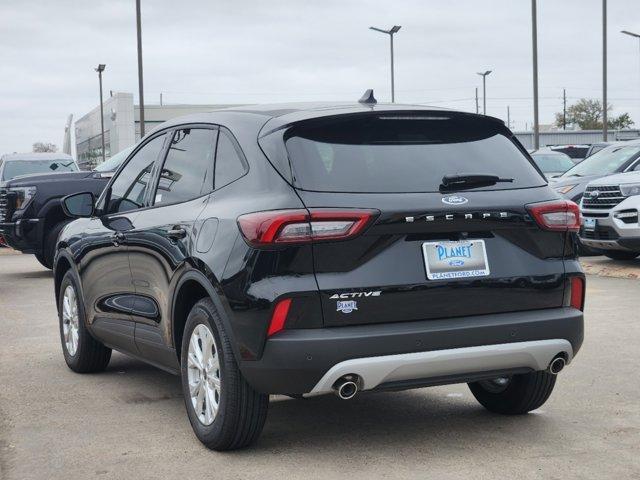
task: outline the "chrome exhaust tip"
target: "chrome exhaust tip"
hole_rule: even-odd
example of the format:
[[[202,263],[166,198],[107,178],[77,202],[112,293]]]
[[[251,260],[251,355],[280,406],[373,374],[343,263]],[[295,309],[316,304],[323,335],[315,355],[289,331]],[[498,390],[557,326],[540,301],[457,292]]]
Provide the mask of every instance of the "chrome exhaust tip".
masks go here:
[[[548,367],[548,370],[550,374],[556,375],[560,373],[564,368],[566,365],[566,361],[564,357],[562,356],[556,356],[551,362]]]
[[[333,386],[333,388],[339,398],[343,400],[348,400],[353,398],[357,393],[359,389],[357,381],[357,376],[350,375],[346,375],[338,380]]]

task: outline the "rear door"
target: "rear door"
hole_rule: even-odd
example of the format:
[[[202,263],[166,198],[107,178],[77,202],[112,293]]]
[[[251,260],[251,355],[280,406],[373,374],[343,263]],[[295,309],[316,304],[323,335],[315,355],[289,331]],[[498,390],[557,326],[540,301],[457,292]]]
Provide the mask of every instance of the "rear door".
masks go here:
[[[183,271],[194,249],[196,238],[195,224],[206,204],[213,189],[214,162],[218,132],[217,126],[187,126],[176,129],[171,135],[165,159],[158,172],[156,189],[152,196],[153,206],[144,210],[135,218],[131,232],[127,235],[133,285],[135,289],[135,301],[132,314],[136,324],[135,338],[138,349],[143,356],[164,366],[175,367],[176,356],[170,349],[172,341],[169,321],[172,285],[179,272]]]
[[[341,121],[327,121],[292,128],[284,137],[299,195],[308,209],[373,209],[379,213],[373,222],[357,237],[341,241],[316,242],[313,247],[315,272],[322,299],[325,326],[419,320],[558,307],[563,303],[564,276],[563,251],[567,233],[542,231],[528,214],[525,205],[556,198],[540,173],[511,139],[511,133],[495,121],[473,116],[417,116],[385,114]],[[441,186],[445,174],[493,174],[501,178],[501,182],[448,189]]]

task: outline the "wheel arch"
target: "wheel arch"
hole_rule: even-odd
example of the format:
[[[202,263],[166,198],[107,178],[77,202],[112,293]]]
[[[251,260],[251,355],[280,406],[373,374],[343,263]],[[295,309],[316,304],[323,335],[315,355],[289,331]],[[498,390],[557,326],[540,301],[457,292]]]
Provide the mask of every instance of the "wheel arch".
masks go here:
[[[223,322],[226,332],[230,339],[233,352],[235,359],[239,363],[240,358],[238,346],[235,340],[234,332],[226,309],[223,304],[221,296],[210,279],[198,270],[189,270],[178,280],[173,295],[170,309],[171,315],[171,334],[177,357],[178,363],[180,363],[181,356],[182,336],[188,315],[194,305],[200,300],[204,298],[210,298],[213,302]]]
[[[54,264],[54,290],[55,294],[56,306],[58,307],[59,298],[60,290],[60,286],[64,277],[68,271],[72,270],[72,266],[73,262],[64,252],[65,251],[60,251],[58,254]]]

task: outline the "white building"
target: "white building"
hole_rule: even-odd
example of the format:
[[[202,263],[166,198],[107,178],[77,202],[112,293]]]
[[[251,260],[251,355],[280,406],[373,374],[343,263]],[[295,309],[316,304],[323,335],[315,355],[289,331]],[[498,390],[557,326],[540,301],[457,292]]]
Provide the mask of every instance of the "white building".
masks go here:
[[[105,157],[107,158],[123,149],[132,145],[140,139],[139,106],[133,104],[133,94],[129,93],[115,92],[109,97],[103,103],[105,139]],[[101,125],[100,120],[100,107],[99,105],[75,122],[76,156],[79,167],[88,170],[93,168],[102,161]],[[145,105],[145,132],[147,133],[160,124],[169,119],[188,114],[206,112],[235,105]]]

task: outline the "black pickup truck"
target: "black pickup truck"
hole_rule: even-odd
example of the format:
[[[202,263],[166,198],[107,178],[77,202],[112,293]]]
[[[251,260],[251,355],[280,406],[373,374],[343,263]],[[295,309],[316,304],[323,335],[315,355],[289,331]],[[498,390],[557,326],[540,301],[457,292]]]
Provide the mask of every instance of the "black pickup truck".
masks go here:
[[[64,225],[71,220],[64,214],[61,204],[62,198],[73,193],[84,192],[91,192],[98,197],[116,169],[132,149],[127,149],[115,155],[92,171],[79,171],[72,157],[48,154],[5,155],[0,161],[0,242],[24,253],[34,254],[40,263],[47,268],[52,268],[55,245],[59,233]]]

